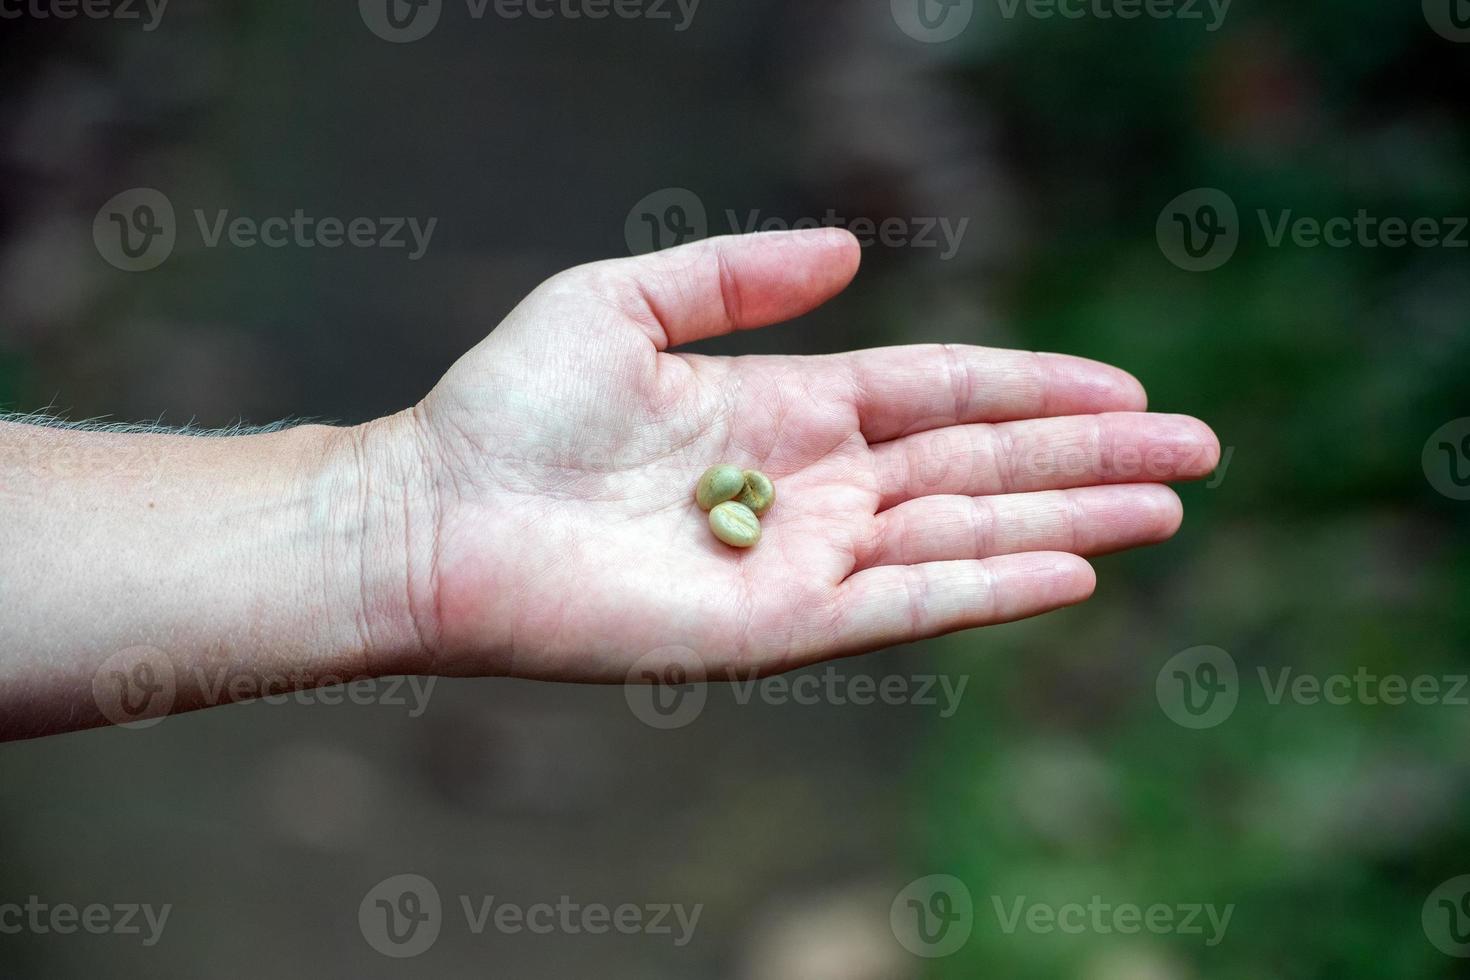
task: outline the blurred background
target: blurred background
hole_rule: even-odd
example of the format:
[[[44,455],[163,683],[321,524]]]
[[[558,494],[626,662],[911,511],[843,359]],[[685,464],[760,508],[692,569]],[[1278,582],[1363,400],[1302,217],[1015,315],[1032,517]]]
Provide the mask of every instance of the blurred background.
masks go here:
[[[1470,938],[1470,660],[1470,230],[1470,10],[1463,0],[1132,4],[1127,0],[632,1],[597,20],[598,0],[557,0],[532,18],[519,4],[210,2],[85,7],[31,0],[0,18],[0,409],[212,426],[306,416],[354,424],[413,404],[535,284],[566,266],[701,235],[835,218],[872,220],[862,275],[847,294],[796,324],[703,345],[708,352],[824,352],[888,343],[944,341],[1071,352],[1120,364],[1145,381],[1155,408],[1204,417],[1228,448],[1217,478],[1185,489],[1186,528],[1167,546],[1098,561],[1101,588],[1086,607],[810,671],[824,692],[799,704],[776,688],[709,690],[701,711],[663,730],[620,691],[479,680],[368,689],[360,705],[302,697],[0,747],[0,903],[171,907],[161,934],[93,933],[0,929],[0,977],[606,977],[795,980],[980,977],[1146,979],[1463,977]],[[475,924],[463,906],[556,904],[700,908],[692,933],[595,934],[563,924],[548,935]],[[210,237],[219,218],[291,216],[373,221],[373,246],[248,246]],[[429,943],[386,938],[377,898],[407,915],[399,874],[430,882],[440,904]],[[436,220],[426,249],[382,247],[392,219]],[[901,695],[853,704],[864,679]],[[106,236],[120,222],[146,250]],[[1339,226],[1327,243],[1301,219]]]

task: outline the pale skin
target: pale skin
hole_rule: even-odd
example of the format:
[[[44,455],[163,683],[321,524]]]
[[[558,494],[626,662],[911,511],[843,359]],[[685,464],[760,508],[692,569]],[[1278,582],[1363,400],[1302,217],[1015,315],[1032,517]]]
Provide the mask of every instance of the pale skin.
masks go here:
[[[165,707],[176,712],[291,686],[403,673],[620,683],[669,661],[696,665],[711,679],[768,674],[953,632],[1029,617],[1088,599],[1096,581],[1086,557],[1163,541],[1179,528],[1182,506],[1167,482],[1207,476],[1220,458],[1214,433],[1191,417],[1147,413],[1144,388],[1123,370],[1079,358],[959,346],[912,346],[811,357],[711,357],[678,352],[691,341],[794,319],[838,294],[857,272],[861,250],[845,231],[824,230],[714,239],[655,255],[597,263],[560,274],[536,289],[415,408],[354,428],[306,426],[274,434],[226,438],[74,432],[0,422],[0,737],[27,737],[108,723],[93,683],[121,651],[143,649],[166,659],[177,688]],[[698,476],[716,461],[766,471],[778,490],[758,547],[742,552],[717,542],[692,497]]]

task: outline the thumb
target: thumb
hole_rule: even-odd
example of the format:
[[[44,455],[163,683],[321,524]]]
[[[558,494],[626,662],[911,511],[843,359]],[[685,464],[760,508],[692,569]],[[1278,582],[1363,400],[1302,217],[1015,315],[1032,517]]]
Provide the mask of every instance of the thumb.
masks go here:
[[[857,272],[861,250],[857,241],[849,232],[831,227],[806,230],[718,237],[648,255],[599,263],[597,270],[628,290],[629,302],[643,307],[636,318],[646,325],[657,348],[663,349],[736,331],[772,325],[809,312],[845,289]]]

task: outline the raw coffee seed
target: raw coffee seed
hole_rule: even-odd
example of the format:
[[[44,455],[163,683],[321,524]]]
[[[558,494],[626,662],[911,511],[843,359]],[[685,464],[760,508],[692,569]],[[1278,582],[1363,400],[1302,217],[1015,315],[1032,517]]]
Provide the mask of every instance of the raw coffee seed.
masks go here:
[[[727,463],[710,467],[701,477],[696,487],[696,501],[703,510],[709,511],[718,504],[735,498],[745,489],[745,476],[739,468]]]
[[[748,507],[759,517],[764,516],[773,504],[775,499],[775,488],[769,477],[758,470],[745,470],[743,474],[744,486],[737,499]]]
[[[726,501],[714,507],[709,513],[709,524],[716,537],[723,542],[733,547],[742,548],[753,547],[761,538],[761,529],[758,517],[750,508],[736,501]]]

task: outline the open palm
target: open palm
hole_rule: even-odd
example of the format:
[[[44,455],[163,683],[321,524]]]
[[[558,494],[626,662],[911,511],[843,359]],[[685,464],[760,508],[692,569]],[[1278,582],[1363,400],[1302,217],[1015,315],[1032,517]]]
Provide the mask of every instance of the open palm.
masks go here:
[[[1180,502],[1161,481],[1200,477],[1214,468],[1219,448],[1209,428],[1190,418],[1146,414],[1143,388],[1122,371],[1082,359],[953,346],[902,347],[817,357],[710,357],[669,352],[690,341],[799,316],[842,290],[856,272],[860,249],[843,231],[818,231],[715,239],[652,256],[593,264],[556,276],[528,297],[487,340],[458,363],[412,415],[433,498],[431,528],[416,528],[417,582],[436,672],[622,682],[637,665],[692,659],[711,676],[764,674],[956,630],[1033,616],[1089,597],[1095,577],[1082,556],[1163,540],[1180,524]],[[778,491],[757,548],[742,552],[717,542],[692,497],[702,470],[719,461],[765,470]]]

